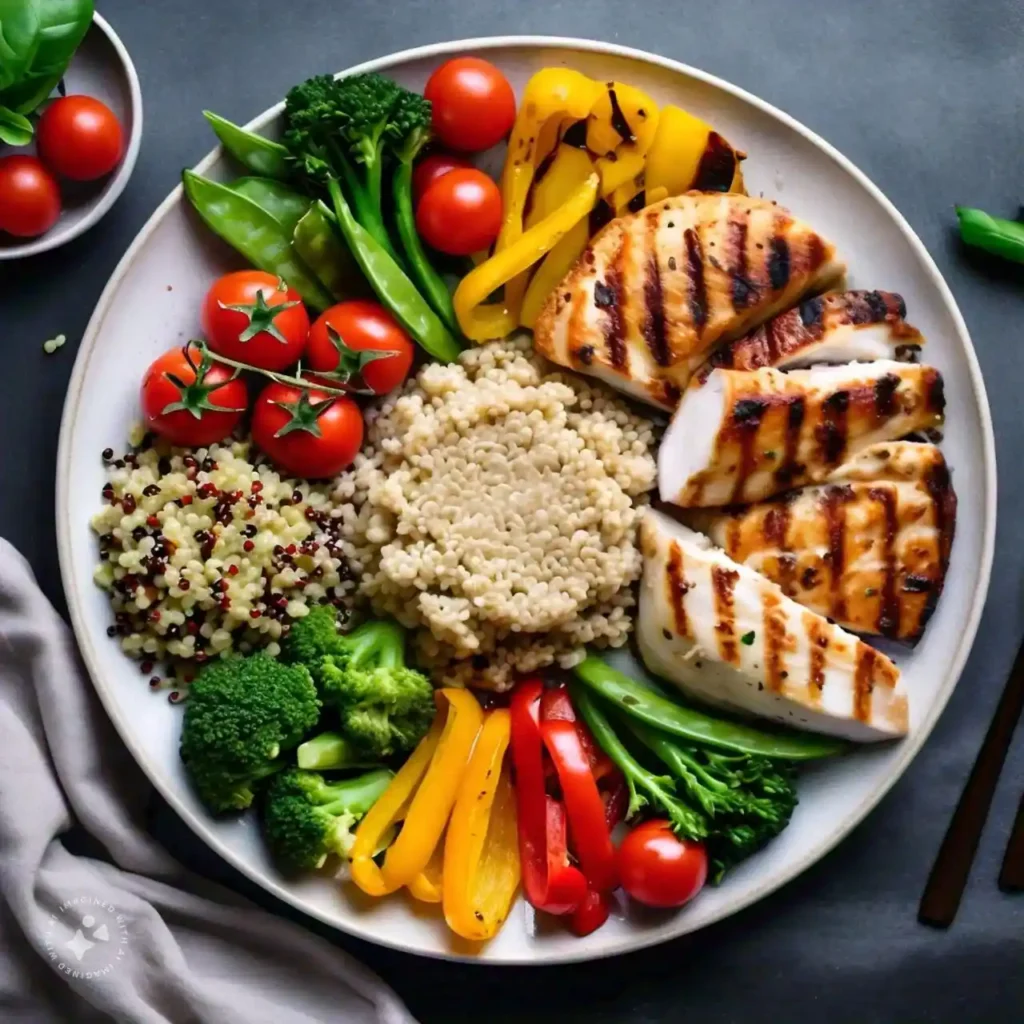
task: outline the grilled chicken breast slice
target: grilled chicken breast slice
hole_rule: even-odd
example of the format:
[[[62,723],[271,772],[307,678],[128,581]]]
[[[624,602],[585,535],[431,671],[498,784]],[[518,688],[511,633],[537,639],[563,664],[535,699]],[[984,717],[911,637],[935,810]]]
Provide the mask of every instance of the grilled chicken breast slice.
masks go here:
[[[906,309],[902,296],[892,292],[851,290],[813,297],[767,321],[755,330],[716,349],[691,380],[690,388],[703,384],[713,369],[753,370],[768,367],[788,370],[826,363],[835,364],[891,359],[914,362],[924,341],[920,332],[905,321]]]
[[[846,271],[831,244],[785,210],[768,201],[736,194],[686,193],[611,222],[589,246],[568,276],[549,298],[534,327],[534,343],[539,352],[556,363],[596,377],[638,399],[672,410],[690,377],[715,345],[743,334],[806,295],[832,286]]]
[[[871,363],[818,367],[785,373],[769,367],[753,371],[715,369],[702,387],[687,390],[663,438],[658,457],[660,498],[683,507],[709,507],[758,502],[791,488],[824,481],[836,467],[872,444],[900,438],[941,424],[945,405],[941,373],[929,366],[882,360]]]
[[[797,727],[863,742],[903,736],[908,730],[908,704],[898,669],[884,654],[785,596],[777,585],[713,547],[710,540],[656,510],[646,510],[640,530],[644,564],[637,624],[639,649],[646,667],[695,698]]]
[[[955,527],[956,499],[945,458],[935,445],[900,441],[874,445],[832,473],[825,484],[788,493],[775,500],[732,511],[706,513],[693,523],[733,558],[776,582],[788,597],[854,631],[913,641],[920,637],[944,587]]]

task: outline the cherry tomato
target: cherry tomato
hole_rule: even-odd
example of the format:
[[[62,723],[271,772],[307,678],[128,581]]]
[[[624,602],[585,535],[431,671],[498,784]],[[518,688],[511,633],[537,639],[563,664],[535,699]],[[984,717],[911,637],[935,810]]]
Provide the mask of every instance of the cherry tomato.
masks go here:
[[[121,161],[124,151],[124,133],[116,116],[105,104],[89,96],[71,95],[56,100],[45,109],[37,128],[37,142],[39,154],[48,167],[58,175],[77,181],[91,181],[109,174]]]
[[[304,352],[310,328],[309,316],[298,294],[274,275],[256,270],[245,270],[227,274],[216,281],[207,294],[202,311],[202,325],[211,349],[218,354],[270,371],[280,371],[297,362]]]
[[[176,348],[159,357],[147,370],[141,386],[141,406],[147,427],[177,445],[187,447],[205,447],[227,437],[239,422],[246,409],[248,396],[246,385],[240,378],[232,379],[232,371],[223,365],[212,362],[207,354],[204,360],[198,347],[190,344],[187,349]]]
[[[451,255],[465,256],[488,248],[496,239],[501,227],[502,215],[502,203],[499,188],[488,176],[476,169],[456,169],[435,180],[424,193],[417,210],[416,224],[421,237],[433,248]]]
[[[427,188],[436,180],[452,170],[459,169],[471,169],[474,165],[465,158],[445,153],[435,153],[427,156],[417,163],[413,173],[412,185],[414,205],[418,206],[419,202]]]
[[[668,821],[659,819],[644,822],[628,833],[618,850],[618,867],[622,887],[631,897],[648,906],[665,908],[681,906],[696,896],[705,883],[708,867],[706,851],[701,843],[679,839],[672,831]]]
[[[464,152],[478,152],[489,148],[503,139],[513,127],[516,110],[515,97],[509,82],[495,66],[484,60],[474,57],[460,57],[444,62],[431,76],[424,90],[424,97],[432,103],[432,123],[435,134],[448,147]]]
[[[252,438],[280,469],[291,475],[309,479],[317,479],[333,477],[351,464],[362,444],[364,429],[359,407],[349,398],[331,395],[314,389],[308,390],[272,382],[262,392],[255,403],[252,420]]]
[[[18,237],[32,238],[42,234],[49,230],[59,218],[61,207],[59,189],[56,181],[39,160],[32,156],[14,155],[0,159],[0,229]]]
[[[412,340],[384,307],[370,300],[354,300],[336,305],[323,313],[311,328],[304,363],[307,369],[333,373],[333,377],[320,377],[310,374],[309,379],[332,387],[383,395],[404,383],[412,364],[415,350]]]

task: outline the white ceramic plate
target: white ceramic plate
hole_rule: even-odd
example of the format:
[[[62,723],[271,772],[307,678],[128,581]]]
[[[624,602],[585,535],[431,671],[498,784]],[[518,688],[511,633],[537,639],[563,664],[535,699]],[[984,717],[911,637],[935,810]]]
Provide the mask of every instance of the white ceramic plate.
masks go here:
[[[139,80],[131,58],[117,34],[100,14],[96,13],[92,24],[69,66],[65,79],[67,95],[81,94],[91,96],[105,103],[119,119],[124,131],[125,153],[120,165],[107,177],[97,182],[79,183],[61,181],[62,211],[60,219],[50,231],[36,239],[18,240],[0,232],[0,261],[21,258],[52,250],[76,238],[93,226],[106,214],[124,190],[134,170],[140,147],[143,122],[143,110]],[[0,156],[18,153],[35,153],[35,145],[17,149],[0,144]]]
[[[948,400],[947,453],[960,499],[959,522],[946,589],[922,644],[898,656],[911,696],[911,732],[904,742],[876,747],[810,769],[801,780],[801,803],[789,828],[765,850],[681,912],[656,913],[623,907],[600,931],[581,941],[559,927],[537,926],[529,909],[520,903],[497,938],[480,951],[457,946],[437,912],[399,896],[372,902],[351,888],[317,876],[293,884],[281,878],[267,859],[253,816],[225,822],[211,820],[188,788],[177,754],[179,710],[148,692],[145,679],[104,632],[111,618],[105,595],[91,583],[97,545],[88,525],[105,478],[99,452],[107,445],[119,450],[135,417],[138,382],[149,361],[197,331],[199,302],[213,277],[239,263],[190,213],[178,189],[158,209],[122,261],[103,295],[80,348],[64,412],[58,465],[57,511],[62,572],[74,626],[98,692],[126,743],[166,800],[211,847],[263,887],[314,917],[360,937],[411,952],[492,963],[548,963],[587,959],[629,951],[699,929],[760,899],[817,861],[865,817],[910,763],[948,700],[973,641],[988,585],[995,529],[996,487],[992,426],[978,364],[954,300],[920,241],[880,191],[830,146],[781,112],[721,80],[668,60],[607,44],[543,38],[508,38],[465,41],[421,48],[368,63],[357,70],[381,70],[416,90],[445,56],[465,52],[483,53],[503,70],[518,91],[536,68],[564,63],[594,77],[627,81],[703,116],[751,156],[743,167],[750,193],[773,196],[836,243],[851,267],[851,286],[897,290],[905,296],[910,318],[927,336],[927,358],[945,374]],[[201,172],[222,177],[235,173],[218,151],[201,162]],[[273,134],[280,108],[257,117],[250,127]]]

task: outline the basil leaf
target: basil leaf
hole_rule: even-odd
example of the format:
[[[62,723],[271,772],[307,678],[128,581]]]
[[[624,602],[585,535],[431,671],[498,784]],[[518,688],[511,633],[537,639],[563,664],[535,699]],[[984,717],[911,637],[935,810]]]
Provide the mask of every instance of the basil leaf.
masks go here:
[[[30,64],[25,70],[20,80],[0,93],[0,102],[20,113],[26,114],[33,111],[48,98],[59,82],[92,22],[95,0],[35,0],[39,13],[38,45]]]
[[[41,18],[39,0],[0,0],[0,89],[4,89],[20,80],[34,57],[38,43]]]
[[[12,146],[21,147],[29,144],[34,134],[34,129],[32,124],[25,116],[0,105],[0,140]]]

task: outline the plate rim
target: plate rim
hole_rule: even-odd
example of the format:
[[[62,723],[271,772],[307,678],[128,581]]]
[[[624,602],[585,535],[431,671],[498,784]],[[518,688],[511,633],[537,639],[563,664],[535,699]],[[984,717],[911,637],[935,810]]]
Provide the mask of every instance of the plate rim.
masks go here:
[[[908,241],[946,305],[966,359],[972,391],[979,406],[985,480],[983,533],[980,571],[959,645],[928,713],[913,736],[905,738],[891,773],[874,791],[847,814],[840,827],[783,870],[722,909],[721,913],[699,926],[689,927],[684,914],[669,934],[643,935],[601,950],[560,951],[545,959],[517,956],[494,960],[442,949],[426,950],[406,944],[400,936],[386,939],[368,932],[358,920],[344,924],[244,861],[209,829],[208,822],[185,806],[159,768],[152,763],[130,723],[122,718],[113,689],[105,681],[72,583],[69,497],[66,490],[70,466],[71,435],[89,359],[100,335],[112,299],[136,255],[184,193],[180,184],[169,193],[147,220],[116,267],[104,289],[84,333],[71,376],[62,415],[57,461],[56,500],[58,555],[62,581],[74,631],[93,686],[121,738],[148,779],[176,813],[208,847],[261,888],[287,904],[346,935],[412,955],[491,967],[553,966],[618,956],[682,937],[739,913],[792,881],[833,850],[873,810],[905,772],[930,735],[958,683],[975,640],[990,583],[996,532],[997,504],[996,454],[991,412],[978,358],[965,322],[950,288],[919,236],[885,194],[862,170],[824,139],[790,115],[743,88],[691,65],[629,46],[573,37],[529,34],[489,36],[442,41],[396,51],[346,68],[341,74],[383,70],[414,60],[516,47],[527,49],[563,48],[637,60],[681,74],[732,95],[793,130],[839,165],[879,204]],[[281,101],[254,117],[245,127],[256,132],[279,115],[284,105]],[[222,154],[218,144],[194,168],[204,173]]]
[[[144,115],[140,81],[133,61],[125,45],[108,21],[98,12],[94,12],[92,26],[100,30],[114,48],[128,85],[132,120],[132,129],[122,161],[116,172],[99,195],[95,204],[85,217],[64,231],[57,230],[19,245],[0,247],[0,262],[31,257],[59,248],[79,237],[96,225],[109,211],[124,191],[134,171],[141,147]]]

